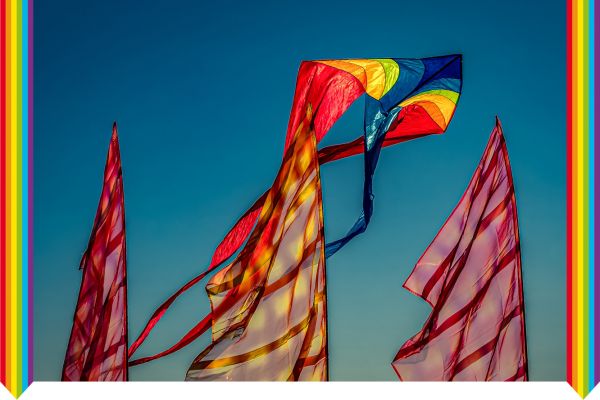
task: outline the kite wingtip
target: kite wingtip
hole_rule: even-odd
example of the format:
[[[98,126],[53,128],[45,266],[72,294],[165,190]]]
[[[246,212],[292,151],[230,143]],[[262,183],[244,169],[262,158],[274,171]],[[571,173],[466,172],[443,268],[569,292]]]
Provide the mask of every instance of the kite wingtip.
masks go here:
[[[453,62],[459,61],[461,64],[463,60],[463,54],[461,53],[452,53],[445,56],[441,56],[444,57],[447,59],[449,59]]]

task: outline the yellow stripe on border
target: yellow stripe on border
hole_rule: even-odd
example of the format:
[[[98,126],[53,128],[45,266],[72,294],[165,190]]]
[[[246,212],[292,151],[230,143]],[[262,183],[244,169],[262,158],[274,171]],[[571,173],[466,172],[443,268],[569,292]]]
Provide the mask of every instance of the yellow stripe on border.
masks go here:
[[[10,94],[10,100],[13,105],[11,108],[11,121],[10,128],[11,144],[10,148],[11,156],[10,174],[11,218],[10,234],[14,238],[11,241],[11,254],[9,267],[11,270],[11,277],[10,281],[11,313],[10,325],[11,335],[11,353],[10,366],[13,371],[11,374],[10,384],[12,393],[16,393],[17,383],[17,361],[18,357],[17,350],[17,276],[17,224],[19,223],[17,213],[17,152],[17,83],[17,33],[18,29],[17,12],[17,1],[9,0],[12,6],[10,16],[11,21],[10,28],[10,38],[11,44],[10,55],[11,73],[10,78],[12,83]]]
[[[589,326],[589,261],[590,238],[589,225],[589,209],[590,205],[589,200],[589,173],[590,169],[589,158],[589,70],[589,49],[587,45],[589,38],[589,19],[585,16],[589,15],[589,1],[584,1],[582,9],[582,26],[581,24],[582,38],[581,42],[582,50],[581,56],[582,66],[582,84],[581,88],[582,112],[582,120],[581,131],[583,143],[582,146],[582,163],[583,167],[582,172],[583,185],[582,198],[583,214],[582,223],[583,239],[582,270],[582,286],[581,290],[582,304],[582,351],[581,355],[582,359],[582,389],[583,395],[587,395],[589,383],[589,351],[590,347]]]
[[[576,291],[577,305],[576,309],[577,319],[577,346],[576,350],[577,354],[576,381],[577,391],[582,395],[583,387],[583,318],[583,250],[584,233],[583,228],[583,171],[584,167],[583,144],[583,33],[583,0],[578,0],[576,8],[576,68],[577,72],[576,79],[576,85],[577,90],[575,100],[577,105],[575,119],[576,117],[576,129],[575,134],[577,137],[576,160],[576,178],[577,186],[576,190],[577,214],[577,245],[576,249],[577,261],[575,265],[577,272]]]
[[[12,118],[11,105],[13,105],[11,98],[11,93],[14,85],[11,78],[11,36],[12,26],[11,14],[12,6],[10,0],[6,4],[5,16],[6,22],[5,30],[6,50],[6,96],[8,101],[6,103],[5,139],[6,143],[5,153],[6,157],[5,163],[5,179],[6,191],[5,195],[6,205],[5,215],[6,233],[6,245],[5,264],[6,278],[3,296],[5,296],[6,303],[5,308],[6,315],[5,338],[6,353],[5,358],[6,371],[5,372],[5,384],[8,391],[12,393],[11,387],[12,375],[11,361],[13,350],[11,346],[11,331],[10,327],[11,317],[11,302],[10,291],[11,287],[10,283],[11,275],[10,263],[11,259],[11,241],[12,235],[10,234],[11,220],[11,192],[10,182],[11,154],[10,150],[11,142],[11,128]]]

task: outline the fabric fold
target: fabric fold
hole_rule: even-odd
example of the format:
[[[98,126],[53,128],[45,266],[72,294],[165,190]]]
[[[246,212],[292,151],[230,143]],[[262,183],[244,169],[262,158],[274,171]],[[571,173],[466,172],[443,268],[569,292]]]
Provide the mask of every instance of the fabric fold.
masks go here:
[[[400,379],[411,381],[502,381],[527,380],[527,358],[523,294],[518,222],[514,187],[506,145],[499,120],[497,120],[484,154],[466,191],[450,216],[418,262],[404,285],[406,289],[428,302],[433,309],[422,330],[402,346],[392,364]]]

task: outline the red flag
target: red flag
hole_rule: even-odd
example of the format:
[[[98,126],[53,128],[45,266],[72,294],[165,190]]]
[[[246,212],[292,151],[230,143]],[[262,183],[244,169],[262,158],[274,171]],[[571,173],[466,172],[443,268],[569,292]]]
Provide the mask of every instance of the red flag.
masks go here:
[[[504,381],[527,380],[527,361],[520,251],[516,204],[513,183],[507,151],[500,124],[498,120],[479,165],[464,195],[432,243],[421,257],[403,287],[427,301],[434,308],[422,330],[403,345],[392,364],[401,380],[414,381]]]
[[[88,247],[82,258],[80,268],[84,270],[70,338],[63,367],[62,381],[127,381],[127,308],[126,285],[126,255],[124,202],[121,163],[116,123],[114,125],[104,173],[103,188]]]

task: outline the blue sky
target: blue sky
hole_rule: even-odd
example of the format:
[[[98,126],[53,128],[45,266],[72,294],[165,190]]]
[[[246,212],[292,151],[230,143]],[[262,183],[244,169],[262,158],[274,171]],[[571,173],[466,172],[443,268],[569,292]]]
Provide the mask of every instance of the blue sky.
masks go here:
[[[463,53],[463,94],[448,133],[402,144],[383,150],[374,183],[375,211],[368,230],[327,261],[331,379],[335,380],[396,380],[390,362],[402,343],[420,329],[431,309],[424,302],[400,287],[463,193],[485,147],[497,114],[502,120],[514,175],[520,224],[530,372],[531,380],[564,380],[565,370],[565,78],[564,2],[524,1],[482,2],[463,1],[393,2],[316,1],[290,2],[234,2],[156,1],[142,7],[136,2],[118,1],[89,2],[59,0],[35,3],[35,250],[35,380],[59,380],[81,276],[77,266],[90,234],[101,185],[112,120],[119,124],[126,202],[129,291],[130,337],[136,337],[155,307],[191,277],[206,268],[215,246],[243,211],[271,184],[280,162],[298,67],[301,60],[330,58],[419,57]],[[322,167],[326,237],[333,240],[346,232],[360,211],[362,195],[362,157],[354,157]],[[178,301],[137,354],[146,356],[173,344],[210,309],[201,284]],[[210,342],[208,334],[175,355],[130,369],[131,380],[182,380],[192,359]],[[338,143],[361,135],[363,102],[359,99],[332,129],[321,145]]]

